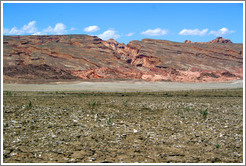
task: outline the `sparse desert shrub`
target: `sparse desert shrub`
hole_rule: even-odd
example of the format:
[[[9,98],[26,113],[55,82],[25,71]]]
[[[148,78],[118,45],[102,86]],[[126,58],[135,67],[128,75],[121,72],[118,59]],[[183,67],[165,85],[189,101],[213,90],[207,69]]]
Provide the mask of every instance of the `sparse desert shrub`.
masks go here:
[[[29,101],[29,105],[27,106],[32,107],[32,105],[31,101]]]
[[[94,102],[88,102],[88,105],[91,110],[91,113],[94,113],[95,107],[99,105],[100,105],[100,103],[96,101],[92,101]]]
[[[179,110],[177,110],[177,115],[180,115],[181,113],[181,111]]]
[[[12,92],[11,91],[7,91],[6,94],[6,95],[11,96],[12,96]]]
[[[57,95],[62,94],[60,95],[65,95],[65,92],[61,92],[57,91],[54,93]]]
[[[220,145],[219,144],[215,144],[216,148],[220,148]]]
[[[107,125],[111,126],[112,124],[111,118],[109,117],[107,121]]]
[[[29,103],[26,107],[27,109],[31,109],[32,107],[33,106],[31,101],[29,101]]]
[[[21,103],[19,106],[19,109],[22,109],[24,105],[24,104]]]
[[[208,112],[208,108],[207,108],[204,110],[199,112],[204,116],[202,117],[207,118]]]
[[[184,108],[186,112],[187,111],[190,111],[190,107],[188,106]]]
[[[163,95],[163,97],[172,97],[174,95],[168,92],[165,92]]]
[[[128,105],[128,100],[124,100],[126,101],[123,101],[123,104],[126,108]]]

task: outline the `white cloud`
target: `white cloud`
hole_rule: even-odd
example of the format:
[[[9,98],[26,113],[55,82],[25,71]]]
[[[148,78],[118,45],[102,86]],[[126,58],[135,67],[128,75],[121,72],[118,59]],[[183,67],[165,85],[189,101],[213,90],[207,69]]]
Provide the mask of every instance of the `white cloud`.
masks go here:
[[[216,36],[221,36],[230,34],[234,32],[233,30],[228,30],[230,29],[224,27],[222,28],[217,31],[211,31],[208,33]]]
[[[54,32],[57,34],[62,34],[66,32],[66,26],[62,23],[58,23],[55,25]]]
[[[178,33],[180,34],[178,35],[194,35],[203,36],[207,34],[208,30],[209,29],[198,30],[200,29],[184,29]]]
[[[3,28],[3,34],[9,34],[9,30],[10,31],[8,28]]]
[[[31,35],[46,35],[46,33],[42,32],[36,32]]]
[[[73,31],[77,29],[77,28],[72,27],[71,26],[70,31]]]
[[[22,29],[24,30],[22,31],[25,31],[27,33],[35,33],[37,30],[36,26],[35,28],[36,21],[32,21],[27,24],[29,25],[24,25]]]
[[[129,34],[125,35],[129,37],[134,35],[134,33],[127,33]]]
[[[149,29],[145,31],[144,30],[141,34],[143,35],[152,36],[161,36],[166,35],[168,31],[164,29],[158,28],[154,29]]]
[[[5,28],[4,29],[3,33],[5,34],[14,35],[20,35],[28,33],[27,34],[38,32],[37,31],[37,29],[35,25],[36,23],[36,21],[32,21],[30,22],[26,25],[25,25],[20,29],[19,29],[16,27],[11,28],[10,30]]]
[[[53,29],[51,26],[49,26],[45,29],[41,32],[43,33],[47,33],[56,34],[63,34],[67,32],[66,27],[63,23],[57,23]]]
[[[92,26],[89,26],[85,28],[84,29],[85,32],[95,32],[101,29],[96,25]]]
[[[117,32],[111,29],[109,30],[108,30],[97,36],[100,38],[104,40],[107,40],[111,38],[116,39],[120,37],[119,33],[118,35]]]
[[[9,32],[10,35],[20,35],[24,33],[24,32],[21,28],[20,30],[18,29],[17,28],[17,27],[13,27]]]
[[[38,31],[36,25],[35,27],[36,21],[32,21],[25,25],[20,29],[19,29],[16,27],[14,27],[11,29],[4,28],[3,31],[4,34],[7,35],[20,35],[27,34],[38,35],[55,34],[63,34],[67,32],[66,27],[63,23],[57,23],[54,28],[50,26],[49,26],[41,31]],[[71,28],[71,30],[75,30],[75,28]]]
[[[43,30],[44,34],[46,32],[53,32],[53,28],[50,26]]]

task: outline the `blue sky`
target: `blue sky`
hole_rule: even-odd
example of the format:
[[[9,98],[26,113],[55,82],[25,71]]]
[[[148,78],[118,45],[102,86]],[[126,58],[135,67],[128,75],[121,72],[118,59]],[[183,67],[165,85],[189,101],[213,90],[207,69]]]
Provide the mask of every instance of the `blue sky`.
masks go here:
[[[120,42],[127,43],[132,40],[140,40],[144,38],[150,38],[183,42],[187,40],[203,42],[209,41],[219,36],[230,39],[235,43],[243,43],[243,3],[88,3],[28,3],[3,3],[3,27],[4,35],[39,35],[62,34],[82,34],[95,35],[105,40],[113,38]]]

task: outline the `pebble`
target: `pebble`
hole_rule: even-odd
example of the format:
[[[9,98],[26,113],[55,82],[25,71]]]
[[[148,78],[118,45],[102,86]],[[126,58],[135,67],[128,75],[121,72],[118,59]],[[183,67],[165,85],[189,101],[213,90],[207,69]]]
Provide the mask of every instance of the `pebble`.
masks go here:
[[[18,154],[14,152],[13,152],[9,155],[12,156],[16,156]]]

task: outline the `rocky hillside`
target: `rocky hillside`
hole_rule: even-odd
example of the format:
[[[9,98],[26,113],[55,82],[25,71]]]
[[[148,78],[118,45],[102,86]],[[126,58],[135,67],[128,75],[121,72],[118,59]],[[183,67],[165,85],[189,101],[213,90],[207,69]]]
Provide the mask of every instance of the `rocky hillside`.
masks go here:
[[[135,80],[158,81],[200,82],[213,82],[230,81],[243,78],[243,45],[226,42],[219,38],[207,43],[195,43],[189,42],[181,43],[162,40],[144,39],[140,41],[133,40],[126,45],[118,42],[112,39],[104,41],[95,36],[81,35],[53,35],[51,36],[4,36],[3,44],[4,60],[3,68],[4,78],[4,82],[22,82],[35,81],[39,83],[54,81],[90,80],[94,81],[117,80]]]

